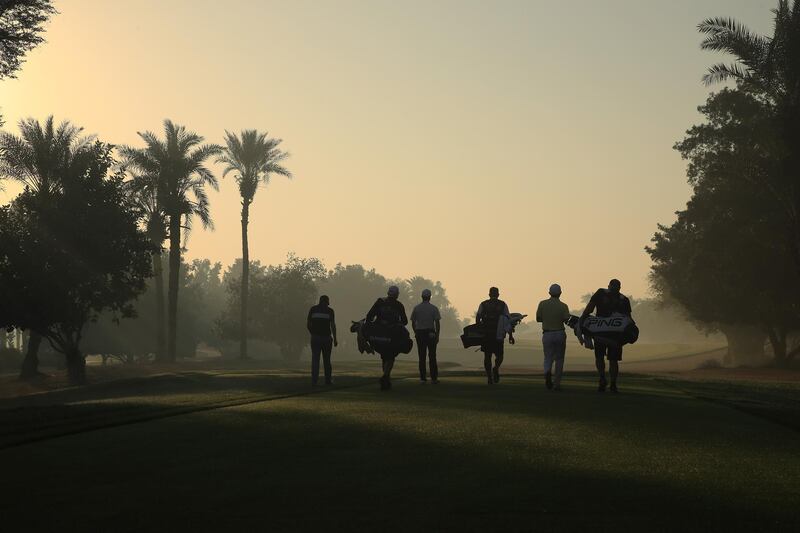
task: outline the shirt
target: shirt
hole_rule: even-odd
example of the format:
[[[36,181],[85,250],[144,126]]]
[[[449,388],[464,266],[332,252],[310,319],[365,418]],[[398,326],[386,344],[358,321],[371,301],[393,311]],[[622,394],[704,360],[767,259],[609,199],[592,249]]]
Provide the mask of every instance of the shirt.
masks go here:
[[[601,317],[609,317],[614,313],[619,313],[625,315],[631,315],[631,307],[629,299],[620,293],[613,293],[606,289],[602,289],[597,290],[591,298],[582,316],[587,316],[596,310],[596,316]]]
[[[439,309],[428,301],[424,301],[417,305],[416,305],[412,311],[410,319],[415,330],[431,330],[435,329],[435,321],[440,321],[441,317]]]
[[[368,312],[366,319],[367,322],[377,321],[386,324],[398,324],[407,325],[408,321],[403,304],[398,299],[388,298],[379,298]]]
[[[499,311],[496,328],[496,338],[501,341],[505,339],[506,334],[512,331],[510,320],[510,314],[508,306],[501,300],[494,300],[490,299],[481,303],[476,314],[477,321],[480,323],[486,319],[490,307],[496,306]]]
[[[331,328],[331,324],[335,322],[335,315],[334,310],[330,307],[319,304],[311,307],[308,314],[309,330],[312,335],[327,336],[331,336],[332,332]]]
[[[542,323],[543,331],[564,330],[564,324],[570,317],[569,307],[558,298],[552,297],[548,299],[541,301],[538,306],[536,314],[536,321]]]

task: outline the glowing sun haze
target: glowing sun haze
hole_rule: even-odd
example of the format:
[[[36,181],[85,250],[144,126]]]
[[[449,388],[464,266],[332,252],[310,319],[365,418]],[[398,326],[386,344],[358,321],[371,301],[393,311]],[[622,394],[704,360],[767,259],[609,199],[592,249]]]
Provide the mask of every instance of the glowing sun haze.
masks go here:
[[[562,284],[564,301],[576,307],[581,296],[618,276],[627,295],[646,296],[649,260],[644,250],[659,222],[670,222],[689,197],[684,164],[671,147],[699,117],[696,110],[710,91],[699,82],[706,67],[725,58],[700,51],[696,24],[707,16],[734,16],[763,33],[769,30],[774,0],[447,1],[328,1],[73,0],[58,2],[43,45],[31,52],[17,79],[0,82],[0,102],[8,131],[23,117],[68,119],[111,143],[141,145],[136,131],[160,131],[166,117],[220,144],[224,130],[256,128],[281,138],[292,155],[287,164],[296,177],[291,182],[279,177],[257,193],[251,212],[250,256],[268,264],[283,261],[288,251],[322,258],[326,264],[359,263],[392,277],[424,276],[442,281],[461,314],[471,314],[493,284],[514,311],[531,313],[552,282]],[[193,231],[187,257],[208,257],[228,264],[241,255],[238,190],[229,177],[211,197],[215,232]],[[7,202],[20,189],[7,182],[0,202]]]

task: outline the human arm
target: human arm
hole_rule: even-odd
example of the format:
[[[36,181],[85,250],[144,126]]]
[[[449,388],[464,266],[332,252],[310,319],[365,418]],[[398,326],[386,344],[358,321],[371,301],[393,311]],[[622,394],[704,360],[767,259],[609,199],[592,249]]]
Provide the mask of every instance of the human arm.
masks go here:
[[[307,329],[311,334],[312,330],[312,318],[311,320],[312,312],[313,307],[311,310],[310,308],[308,313],[307,320]]]
[[[541,324],[542,320],[542,302],[540,302],[537,308],[536,315],[536,322]]]
[[[330,326],[333,338],[333,342],[334,346],[338,346],[337,332],[335,320],[335,314],[332,308],[330,311],[330,316],[331,322]]]
[[[586,307],[581,316],[582,320],[588,316],[595,311],[598,294],[597,291],[590,299]]]
[[[379,298],[373,305],[368,312],[366,316],[366,323],[370,323],[374,321],[377,317],[379,303],[380,305],[381,301]]]
[[[435,332],[435,339],[438,344],[440,333],[441,325],[440,327],[441,316],[438,308],[435,308],[434,328]]]
[[[398,302],[399,306],[400,316],[400,321],[403,326],[407,325],[409,321],[406,315],[405,309],[401,302]]]

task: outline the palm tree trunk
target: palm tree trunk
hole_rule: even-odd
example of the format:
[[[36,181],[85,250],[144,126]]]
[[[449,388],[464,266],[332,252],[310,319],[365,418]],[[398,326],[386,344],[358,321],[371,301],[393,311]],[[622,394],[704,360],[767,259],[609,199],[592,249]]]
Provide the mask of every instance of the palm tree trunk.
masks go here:
[[[26,354],[21,368],[20,379],[30,379],[35,377],[39,374],[38,367],[39,362],[38,357],[38,351],[42,341],[42,336],[35,332],[31,331],[28,340]]]
[[[161,362],[165,362],[166,348],[165,314],[164,297],[164,281],[162,256],[160,253],[152,255],[155,286],[156,300],[157,341],[156,352],[156,361]]]
[[[247,230],[249,221],[249,210],[250,200],[244,199],[242,203],[241,228],[242,232],[242,268],[241,291],[240,338],[240,359],[248,359],[247,346],[248,335],[247,322],[248,297],[249,289],[249,251]]]
[[[180,230],[180,215],[171,215],[169,225],[169,239],[170,243],[169,262],[168,297],[168,311],[167,324],[168,328],[167,335],[167,360],[170,362],[176,362],[177,336],[177,322],[179,274],[181,261]]]

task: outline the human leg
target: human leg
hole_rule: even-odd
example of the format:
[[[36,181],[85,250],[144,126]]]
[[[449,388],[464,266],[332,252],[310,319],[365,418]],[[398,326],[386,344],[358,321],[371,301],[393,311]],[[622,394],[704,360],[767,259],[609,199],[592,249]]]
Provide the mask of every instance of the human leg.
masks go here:
[[[495,363],[492,375],[494,383],[499,383],[500,377],[499,371],[501,366],[504,359],[504,346],[502,341],[498,341],[496,348],[495,355]]]
[[[418,365],[420,380],[422,381],[426,381],[426,365],[427,349],[427,345],[425,337],[426,332],[422,331],[417,333],[416,337],[416,341],[418,350],[418,357],[419,361]]]
[[[492,347],[487,344],[482,347],[482,350],[484,354],[484,367],[487,378],[489,383],[491,384],[493,383],[492,370]]]
[[[561,332],[558,336],[554,345],[554,351],[553,356],[555,364],[555,370],[553,382],[556,390],[560,390],[560,385],[562,377],[565,358],[566,344],[566,332]]]
[[[428,348],[428,354],[431,378],[434,384],[438,382],[438,373],[437,350],[437,344],[435,339],[431,339],[429,343]]]
[[[543,366],[546,386],[548,389],[552,388],[552,370],[554,350],[552,335],[548,332],[544,332],[542,338],[542,343],[544,355],[544,361]]]
[[[322,346],[322,355],[324,368],[325,380],[326,384],[332,384],[332,367],[331,358],[333,345],[332,338],[328,337]]]
[[[617,381],[619,373],[619,362],[622,358],[622,349],[621,345],[616,347],[610,347],[608,355],[609,363],[610,385],[612,392],[617,392]]]
[[[595,341],[595,360],[599,378],[598,392],[604,392],[606,387],[605,368],[605,359],[607,351],[607,346],[599,341]]]
[[[318,381],[319,374],[319,370],[320,356],[322,349],[322,344],[317,336],[312,335],[310,343],[311,345],[312,358],[311,359],[312,364],[311,373],[311,377],[312,385],[316,385]]]

